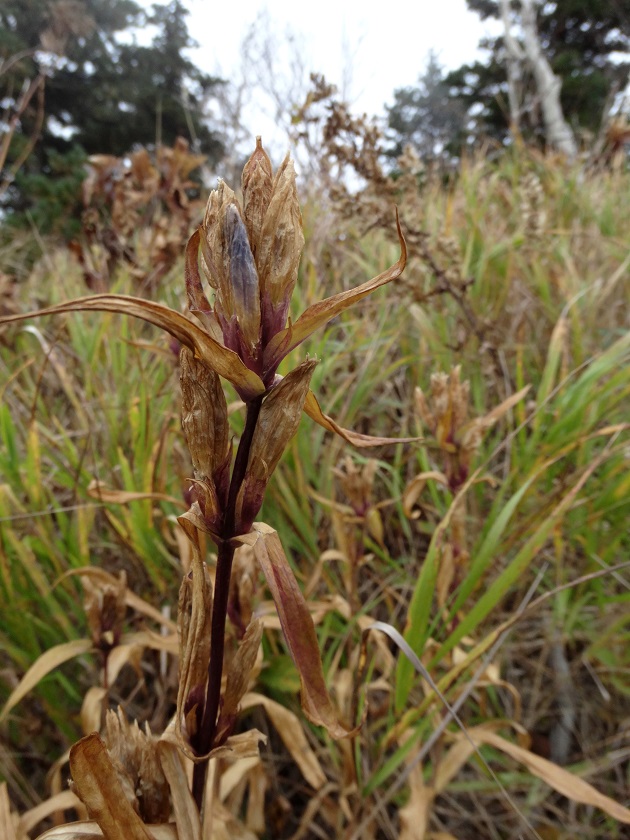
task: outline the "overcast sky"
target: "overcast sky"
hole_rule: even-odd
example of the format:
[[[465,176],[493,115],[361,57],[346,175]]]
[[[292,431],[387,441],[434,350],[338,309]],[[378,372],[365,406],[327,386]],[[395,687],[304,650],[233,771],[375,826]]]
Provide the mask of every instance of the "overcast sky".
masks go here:
[[[353,112],[365,112],[371,115],[382,114],[385,103],[392,103],[394,89],[414,84],[425,66],[429,51],[433,48],[444,67],[451,69],[478,57],[478,43],[484,35],[497,31],[497,22],[482,22],[477,15],[467,10],[465,0],[425,0],[389,2],[362,0],[318,0],[307,2],[295,0],[230,0],[220,3],[204,0],[183,0],[190,11],[188,22],[190,34],[201,46],[191,56],[203,70],[237,81],[243,71],[240,50],[244,35],[265,8],[273,37],[282,43],[288,34],[293,37],[306,71],[322,72],[328,81],[336,84],[353,107]],[[247,111],[258,132],[262,116],[256,114],[256,102],[248,102]],[[290,54],[278,58],[278,67],[289,73]],[[269,106],[262,106],[270,121]]]

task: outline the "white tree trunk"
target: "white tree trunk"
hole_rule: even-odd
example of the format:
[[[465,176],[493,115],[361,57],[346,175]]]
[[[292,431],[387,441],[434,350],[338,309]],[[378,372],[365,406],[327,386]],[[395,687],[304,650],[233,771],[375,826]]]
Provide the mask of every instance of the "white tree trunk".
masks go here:
[[[541,48],[536,25],[536,13],[533,0],[520,0],[521,4],[522,23],[526,56],[531,66],[540,98],[545,126],[547,141],[570,158],[574,158],[577,154],[577,146],[573,133],[564,118],[560,101],[561,80],[554,75],[550,65]]]
[[[520,118],[522,106],[521,98],[522,94],[521,86],[522,72],[522,64],[525,58],[525,54],[521,46],[512,34],[512,22],[510,18],[510,5],[509,0],[499,0],[500,12],[505,31],[504,40],[507,56],[508,99],[509,103],[511,128],[513,132],[518,133],[520,129]]]

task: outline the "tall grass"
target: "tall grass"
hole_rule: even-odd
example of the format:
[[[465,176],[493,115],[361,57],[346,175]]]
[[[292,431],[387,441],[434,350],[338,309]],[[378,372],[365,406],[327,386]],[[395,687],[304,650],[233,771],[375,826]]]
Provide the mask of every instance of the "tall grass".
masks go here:
[[[304,418],[270,485],[261,517],[277,529],[299,580],[313,604],[326,675],[343,716],[368,715],[359,736],[352,743],[331,741],[308,724],[303,726],[328,785],[307,794],[288,749],[273,735],[266,767],[269,807],[284,798],[294,810],[257,836],[370,836],[374,837],[455,836],[624,837],[623,824],[579,800],[572,812],[554,784],[489,741],[465,762],[457,726],[451,720],[442,736],[423,753],[445,716],[443,701],[462,704],[457,717],[480,739],[484,726],[518,734],[522,744],[574,771],[623,806],[627,801],[630,642],[628,557],[630,354],[630,189],[628,172],[587,173],[521,150],[496,159],[470,158],[449,185],[429,178],[418,195],[400,197],[403,226],[422,231],[432,260],[454,285],[470,278],[464,294],[430,294],[439,280],[422,251],[413,252],[403,279],[366,300],[296,351],[289,367],[306,352],[321,359],[311,381],[322,407],[342,425],[369,434],[426,439],[375,450],[374,480],[361,510],[352,507],[337,473],[349,448]],[[127,572],[132,590],[158,607],[173,602],[181,551],[175,518],[184,508],[184,479],[191,473],[179,426],[176,357],[168,341],[148,326],[109,315],[75,314],[2,333],[0,361],[5,374],[0,411],[0,595],[3,607],[1,706],[24,671],[46,648],[88,635],[77,581],[63,574],[89,565]],[[531,390],[484,435],[467,480],[455,492],[431,477],[410,511],[404,504],[405,489],[416,475],[442,470],[440,449],[414,408],[414,387],[430,392],[430,374],[459,364],[470,385],[471,415],[482,417],[526,384]],[[80,734],[79,710],[86,690],[98,680],[98,663],[86,655],[49,674],[10,716],[6,743],[20,755],[32,744],[43,769]],[[396,259],[396,246],[378,233],[360,240],[351,220],[316,236],[319,206],[304,208],[307,242],[295,310],[379,272]],[[65,251],[52,251],[15,295],[20,310],[55,303],[83,293],[81,276]],[[296,676],[283,642],[270,622],[257,689],[297,713]],[[157,716],[158,699],[146,686],[172,696],[173,687],[150,660],[137,668],[145,689],[131,675],[119,685],[118,699],[146,719]],[[438,601],[439,580],[457,506],[465,506],[466,566],[444,604]],[[4,772],[15,803],[26,808],[32,754]],[[179,272],[175,269],[161,282],[160,299],[178,309]],[[366,629],[376,620],[392,628],[394,643]],[[254,582],[259,612],[269,613],[261,581]],[[115,291],[132,292],[132,279],[120,271]],[[246,807],[237,796],[227,800],[246,823]],[[413,834],[412,827],[427,817],[427,834]],[[236,435],[243,426],[238,410],[231,416]],[[358,563],[356,592],[348,569]],[[367,456],[351,455],[360,470]]]

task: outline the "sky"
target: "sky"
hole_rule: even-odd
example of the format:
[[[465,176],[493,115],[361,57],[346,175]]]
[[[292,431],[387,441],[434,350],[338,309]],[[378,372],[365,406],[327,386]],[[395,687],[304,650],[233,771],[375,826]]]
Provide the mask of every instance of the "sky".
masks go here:
[[[414,84],[424,69],[430,50],[435,51],[439,61],[448,70],[479,57],[478,44],[482,36],[498,32],[497,21],[482,22],[479,16],[467,9],[465,0],[403,0],[379,2],[366,0],[317,0],[305,3],[298,0],[225,0],[219,3],[208,0],[183,0],[189,10],[188,25],[190,35],[201,45],[190,56],[202,69],[238,84],[245,74],[255,79],[257,68],[243,68],[241,44],[246,33],[256,21],[276,44],[272,53],[275,64],[272,79],[278,88],[288,90],[298,87],[298,72],[322,72],[328,81],[337,85],[343,96],[351,105],[353,113],[384,114],[384,103],[392,103],[394,89]],[[273,107],[262,94],[247,101],[245,110],[247,122],[255,123],[254,133],[275,132]],[[294,46],[286,48],[286,37],[291,38]]]

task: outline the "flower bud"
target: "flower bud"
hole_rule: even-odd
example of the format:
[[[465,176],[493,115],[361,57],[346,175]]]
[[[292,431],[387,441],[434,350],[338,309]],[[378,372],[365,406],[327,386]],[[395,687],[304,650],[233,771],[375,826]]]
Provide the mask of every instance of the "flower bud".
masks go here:
[[[293,163],[288,154],[274,177],[271,197],[264,221],[259,245],[256,256],[256,262],[260,279],[263,344],[285,327],[291,297],[296,283],[304,239]]]
[[[243,169],[242,178],[243,206],[243,217],[249,238],[252,252],[255,258],[258,254],[262,233],[264,219],[271,199],[273,182],[272,167],[269,157],[262,147],[261,138],[257,137],[255,150]]]

